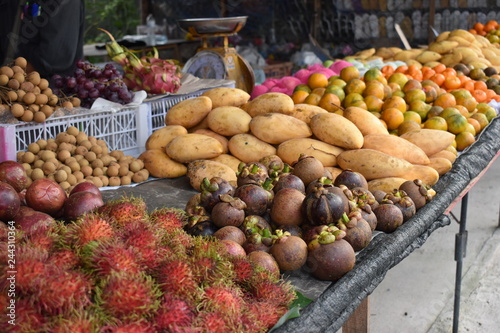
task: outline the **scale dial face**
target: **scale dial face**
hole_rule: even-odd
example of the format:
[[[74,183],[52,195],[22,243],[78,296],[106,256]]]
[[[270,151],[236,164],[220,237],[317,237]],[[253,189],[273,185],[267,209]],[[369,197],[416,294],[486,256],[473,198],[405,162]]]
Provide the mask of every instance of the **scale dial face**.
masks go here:
[[[228,74],[228,70],[223,58],[218,52],[209,51],[203,50],[205,51],[199,51],[197,54],[187,61],[183,69],[183,72],[191,74],[199,78],[208,79],[226,79]]]

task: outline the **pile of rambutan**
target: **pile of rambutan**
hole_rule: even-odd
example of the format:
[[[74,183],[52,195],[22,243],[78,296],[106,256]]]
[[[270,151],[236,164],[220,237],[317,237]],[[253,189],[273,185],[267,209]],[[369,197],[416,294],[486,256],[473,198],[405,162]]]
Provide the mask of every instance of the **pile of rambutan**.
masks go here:
[[[6,248],[8,228],[0,228],[0,304],[1,308],[0,325],[1,332],[207,332],[266,332],[287,312],[296,295],[291,284],[259,266],[254,265],[244,256],[231,256],[217,238],[188,235],[182,228],[187,222],[186,211],[170,208],[162,208],[148,214],[146,206],[140,198],[125,197],[79,217],[76,221],[56,223],[53,228],[26,232],[16,229],[15,250],[16,289],[14,298],[8,298],[10,268],[6,265],[9,253]],[[11,324],[7,311],[12,299],[15,301],[15,325]]]

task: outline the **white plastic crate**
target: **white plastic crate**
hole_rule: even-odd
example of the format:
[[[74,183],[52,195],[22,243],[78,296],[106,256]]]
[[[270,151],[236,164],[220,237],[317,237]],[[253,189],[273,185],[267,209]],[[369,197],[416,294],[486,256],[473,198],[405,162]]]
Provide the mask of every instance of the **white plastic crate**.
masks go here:
[[[35,142],[40,139],[44,139],[55,138],[57,134],[64,131],[70,126],[74,126],[88,135],[104,140],[107,144],[110,150],[121,150],[127,155],[137,156],[144,150],[147,130],[147,122],[143,121],[147,118],[147,106],[142,104],[139,106],[123,108],[117,111],[89,111],[85,113],[70,115],[47,119],[44,123],[36,123],[0,124],[0,161],[7,160],[15,160],[17,151],[25,151],[30,143]]]
[[[187,99],[197,97],[201,95],[205,92],[216,87],[212,87],[208,88],[199,90],[190,93],[182,94],[175,94],[169,95],[162,97],[155,97],[149,98],[144,101],[148,108],[148,131],[147,136],[151,135],[155,130],[165,126],[165,116],[167,112],[171,107],[180,102]],[[217,87],[226,87],[235,88],[235,81],[227,81],[227,84],[224,84]]]

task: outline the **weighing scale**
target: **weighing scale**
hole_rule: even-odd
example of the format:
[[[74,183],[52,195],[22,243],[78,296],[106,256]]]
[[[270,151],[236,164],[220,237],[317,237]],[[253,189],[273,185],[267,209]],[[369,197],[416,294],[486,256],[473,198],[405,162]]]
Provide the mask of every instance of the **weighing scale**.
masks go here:
[[[197,77],[207,79],[226,79],[235,81],[235,86],[250,93],[252,92],[255,82],[253,70],[247,61],[237,53],[235,48],[228,46],[228,37],[235,34],[242,29],[246,22],[248,16],[241,16],[237,17],[211,18],[199,18],[178,20],[178,22],[181,28],[189,33],[194,37],[202,37],[202,45],[194,56],[187,61],[183,68],[182,72],[191,74]],[[224,46],[220,47],[212,48],[208,46],[207,39],[214,37],[223,37]]]

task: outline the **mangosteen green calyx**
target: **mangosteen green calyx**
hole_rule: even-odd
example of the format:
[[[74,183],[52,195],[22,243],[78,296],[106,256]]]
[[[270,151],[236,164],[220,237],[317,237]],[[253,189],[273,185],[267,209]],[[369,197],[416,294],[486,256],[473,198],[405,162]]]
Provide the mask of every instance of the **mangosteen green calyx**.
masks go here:
[[[404,182],[400,185],[399,190],[403,190],[413,201],[417,210],[424,206],[427,202],[431,201],[435,194],[435,191],[429,186],[425,184],[419,179],[416,179],[412,181],[408,181]]]
[[[306,264],[311,274],[318,279],[326,281],[336,281],[348,272],[354,267],[356,260],[355,251],[351,245],[344,239],[346,233],[334,226],[330,226],[322,231],[311,240],[308,244],[308,252]]]
[[[235,190],[233,186],[226,180],[220,177],[213,177],[209,180],[206,176],[202,181],[200,185],[200,205],[204,207],[209,213],[213,208],[220,200],[219,196],[226,194],[233,195]]]
[[[257,184],[259,185],[266,181],[269,176],[267,168],[262,164],[258,162],[254,162],[248,163],[241,162],[238,167],[237,176],[237,187],[241,186],[245,184]]]
[[[370,226],[372,231],[376,229],[377,219],[373,211],[379,204],[376,200],[372,193],[368,190],[364,188],[360,187],[356,187],[350,190],[349,189],[351,195],[349,203],[350,205],[350,211],[356,210],[360,212],[363,218]]]
[[[346,235],[344,238],[353,248],[355,251],[359,251],[366,247],[370,243],[372,236],[372,230],[370,225],[362,216],[359,208],[352,210],[349,214],[343,214],[342,218],[338,220],[335,225],[341,230],[345,231]]]
[[[350,189],[357,187],[362,187],[368,189],[368,184],[366,179],[361,173],[347,169],[341,172],[335,179],[334,184],[336,186],[344,185]]]
[[[244,249],[248,253],[259,250],[268,252],[272,244],[272,229],[270,225],[263,217],[255,215],[251,215],[245,217],[244,221],[240,228],[244,233],[246,237],[246,240],[243,245]]]
[[[306,222],[312,225],[320,225],[333,223],[343,216],[343,214],[349,212],[346,209],[347,198],[341,193],[334,193],[322,187],[316,187],[312,192],[305,197],[302,206],[302,211],[305,218]]]
[[[399,208],[390,200],[384,199],[380,205],[376,208],[374,210],[377,220],[376,230],[381,231],[388,233],[391,233],[397,229],[403,222],[403,214]]]
[[[313,181],[325,175],[325,169],[321,161],[314,157],[309,155],[301,154],[298,160],[292,164],[293,169],[292,173],[302,179],[307,189],[308,184]]]
[[[244,210],[246,206],[245,202],[238,198],[225,194],[220,196],[220,202],[216,204],[212,210],[211,214],[211,218],[215,225],[220,228],[225,226],[230,225],[238,227],[243,223],[245,216]]]
[[[402,211],[403,215],[403,222],[408,221],[416,212],[416,207],[412,199],[407,195],[405,191],[401,190],[394,189],[392,192],[387,194],[385,198],[390,200]]]
[[[283,170],[287,164],[283,162],[281,158],[277,155],[269,155],[260,159],[259,162],[260,163],[266,167],[269,175],[273,175],[277,176],[279,174],[283,172]]]
[[[185,209],[186,213],[189,215],[196,215],[194,216],[203,215],[208,215],[208,213],[205,208],[200,204],[201,193],[196,193],[190,198],[186,204]]]
[[[270,208],[274,195],[272,189],[273,187],[271,178],[267,178],[266,181],[259,185],[259,184],[248,183],[237,187],[235,191],[234,196],[239,198],[246,203],[245,215],[261,215],[265,214],[268,208]]]
[[[285,232],[278,228],[273,236],[273,242],[269,252],[275,259],[281,271],[291,271],[299,269],[306,263],[308,251],[307,250],[307,245],[303,239],[297,236],[292,236],[289,232]]]

